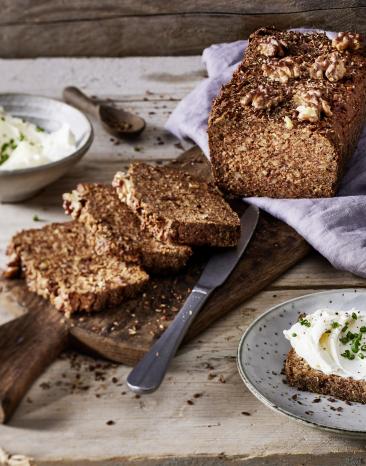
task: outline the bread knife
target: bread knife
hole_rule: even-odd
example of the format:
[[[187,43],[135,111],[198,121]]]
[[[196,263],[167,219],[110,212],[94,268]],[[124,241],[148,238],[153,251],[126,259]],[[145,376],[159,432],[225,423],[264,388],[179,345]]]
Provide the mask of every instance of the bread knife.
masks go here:
[[[238,245],[233,248],[226,248],[215,253],[208,261],[197,283],[173,321],[167,329],[130,373],[127,379],[128,388],[137,394],[145,394],[154,392],[162,383],[170,363],[181,343],[190,326],[208,298],[217,287],[222,286],[237,264],[245,250],[256,228],[259,216],[259,209],[254,206],[249,206],[240,218],[241,228],[241,233]]]

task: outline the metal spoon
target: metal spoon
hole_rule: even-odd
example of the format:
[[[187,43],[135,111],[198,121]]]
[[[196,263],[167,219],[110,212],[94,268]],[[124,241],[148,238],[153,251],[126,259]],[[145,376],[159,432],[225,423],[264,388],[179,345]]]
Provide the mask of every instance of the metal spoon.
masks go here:
[[[131,135],[136,135],[142,132],[145,127],[145,122],[143,118],[121,109],[114,108],[113,106],[104,104],[99,104],[86,95],[77,88],[72,86],[64,88],[63,97],[66,102],[74,106],[80,110],[90,114],[94,116],[100,120],[105,130],[114,136],[119,138],[125,136]]]

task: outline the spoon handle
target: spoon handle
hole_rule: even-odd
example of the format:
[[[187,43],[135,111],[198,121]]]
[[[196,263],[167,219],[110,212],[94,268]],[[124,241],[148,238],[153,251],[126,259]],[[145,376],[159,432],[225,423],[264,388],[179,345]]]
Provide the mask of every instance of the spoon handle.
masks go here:
[[[79,89],[73,86],[70,86],[63,89],[63,98],[67,103],[72,105],[82,111],[93,115],[97,117],[99,116],[99,106],[90,98],[86,95]]]

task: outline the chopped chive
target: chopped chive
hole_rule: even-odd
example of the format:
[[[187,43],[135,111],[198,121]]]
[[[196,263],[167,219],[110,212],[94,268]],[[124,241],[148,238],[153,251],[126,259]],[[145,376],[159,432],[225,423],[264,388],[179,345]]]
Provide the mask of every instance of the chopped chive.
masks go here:
[[[348,331],[346,335],[340,338],[341,343],[346,344],[350,342],[355,342],[353,341],[358,340],[358,345],[361,339],[362,335],[363,334],[355,334],[349,331]]]
[[[364,345],[361,345],[360,349],[362,350],[360,351],[366,351],[366,344],[362,344]]]
[[[355,321],[357,319],[357,315],[354,311],[352,314],[352,317]]]
[[[364,359],[365,357],[363,353],[359,353],[358,356],[360,359]]]
[[[39,216],[35,214],[34,216],[33,214],[33,221],[38,222],[40,222],[45,221],[39,217]]]
[[[356,337],[353,341],[351,348],[351,350],[355,353],[357,353],[359,351],[361,338],[362,338],[362,334],[361,333],[356,336]]]
[[[366,326],[362,326],[360,329],[361,334],[362,333],[366,333]]]
[[[333,322],[331,326],[333,327],[331,328],[335,328],[333,329],[340,327],[340,324],[337,322]]]
[[[304,326],[309,327],[311,326],[311,322],[310,324],[309,320],[305,319],[300,319],[300,324]]]
[[[292,337],[297,337],[297,334],[296,333],[292,333]]]
[[[348,330],[348,324],[346,324],[342,329],[342,330],[340,331],[345,332]]]
[[[340,355],[347,359],[352,360],[356,357],[355,356],[354,354],[350,352],[350,350],[346,349],[348,350],[344,350],[346,351]]]
[[[7,142],[5,143],[3,143],[1,147],[1,151],[2,153],[9,147],[9,143]]]
[[[4,163],[5,161],[9,159],[9,155],[5,154],[0,154],[0,165]]]

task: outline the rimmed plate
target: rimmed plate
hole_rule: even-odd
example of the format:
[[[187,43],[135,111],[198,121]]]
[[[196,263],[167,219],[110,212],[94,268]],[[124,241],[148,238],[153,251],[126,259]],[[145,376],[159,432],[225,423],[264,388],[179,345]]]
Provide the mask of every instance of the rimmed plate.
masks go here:
[[[298,390],[287,385],[282,370],[287,353],[290,349],[290,345],[283,335],[283,330],[287,329],[298,320],[299,313],[310,313],[320,308],[327,308],[347,311],[353,308],[361,310],[366,309],[366,291],[362,289],[342,289],[310,294],[287,301],[271,308],[255,320],[243,335],[239,344],[237,358],[239,372],[243,380],[251,392],[262,402],[269,407],[278,412],[310,426],[355,437],[366,437],[366,405],[342,401],[331,397]]]

